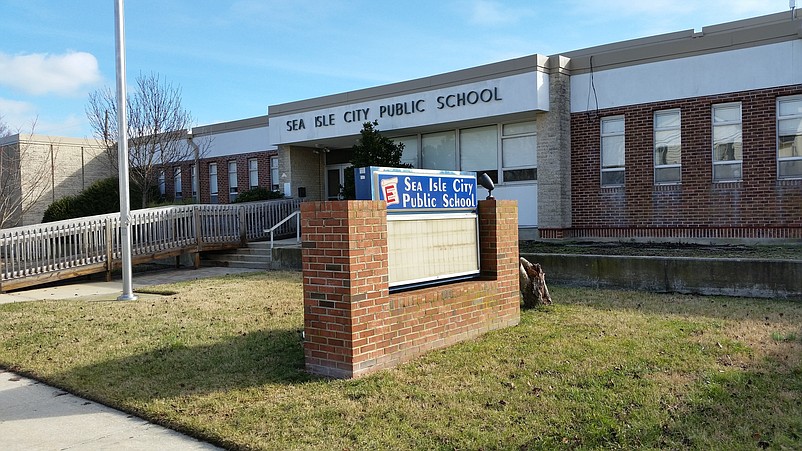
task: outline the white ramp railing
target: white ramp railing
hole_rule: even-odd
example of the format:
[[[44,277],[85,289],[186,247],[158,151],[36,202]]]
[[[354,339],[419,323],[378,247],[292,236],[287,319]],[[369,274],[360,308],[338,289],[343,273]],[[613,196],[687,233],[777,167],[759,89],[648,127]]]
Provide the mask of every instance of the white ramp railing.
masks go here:
[[[121,257],[121,237],[119,213],[102,215],[0,230],[0,291],[34,285],[70,277],[111,270]],[[185,205],[136,210],[131,212],[132,255],[137,262],[188,252],[241,245],[248,241],[268,238],[268,229],[275,229],[280,234],[293,234],[296,223],[284,222],[278,227],[273,227],[299,209],[300,201],[295,199],[224,205]]]

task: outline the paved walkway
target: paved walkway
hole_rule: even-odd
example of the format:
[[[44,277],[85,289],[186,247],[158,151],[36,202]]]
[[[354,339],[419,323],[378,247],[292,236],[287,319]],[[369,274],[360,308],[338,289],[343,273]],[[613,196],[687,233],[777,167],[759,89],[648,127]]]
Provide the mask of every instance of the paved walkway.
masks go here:
[[[215,450],[219,448],[163,427],[149,423],[139,418],[69,394],[63,391],[0,369],[0,451],[54,450]],[[70,299],[106,297],[116,299],[122,292],[122,281],[67,283],[57,286],[0,294],[0,303],[21,302],[48,299]],[[196,270],[190,269],[166,270],[135,274],[132,278],[134,289],[143,286],[255,271],[251,269],[227,268],[201,268]]]
[[[107,297],[114,300],[122,294],[122,280],[115,280],[110,282],[96,281],[72,282],[66,281],[55,286],[15,291],[10,293],[0,293],[0,304],[39,300],[77,299],[91,297]],[[140,287],[220,276],[230,274],[238,274],[257,271],[253,269],[221,267],[203,267],[198,269],[179,269],[157,270],[133,274],[132,281],[134,291]]]

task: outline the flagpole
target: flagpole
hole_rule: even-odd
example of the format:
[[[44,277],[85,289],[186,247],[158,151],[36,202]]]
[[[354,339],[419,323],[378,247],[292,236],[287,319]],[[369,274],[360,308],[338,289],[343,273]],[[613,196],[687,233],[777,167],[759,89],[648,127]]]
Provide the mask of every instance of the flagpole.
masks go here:
[[[133,293],[132,283],[131,240],[129,181],[128,152],[127,121],[127,108],[124,24],[124,9],[123,0],[115,0],[116,75],[117,93],[118,149],[120,206],[120,221],[122,252],[122,272],[123,280],[122,295],[117,298],[121,301],[132,301],[138,299]]]

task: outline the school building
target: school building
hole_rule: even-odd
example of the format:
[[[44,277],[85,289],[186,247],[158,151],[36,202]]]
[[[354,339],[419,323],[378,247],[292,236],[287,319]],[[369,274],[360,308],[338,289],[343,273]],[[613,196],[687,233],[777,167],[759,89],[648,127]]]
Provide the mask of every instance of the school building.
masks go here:
[[[337,199],[353,146],[365,121],[377,121],[380,132],[405,146],[403,160],[418,168],[486,172],[496,183],[495,198],[518,200],[520,238],[709,241],[722,239],[796,241],[802,239],[802,18],[797,10],[744,20],[551,55],[534,55],[398,83],[269,106],[268,115],[192,129],[187,145],[206,138],[210,144],[206,156],[165,170],[160,185],[166,197],[193,198],[205,203],[228,203],[246,188],[264,187],[309,200]]]

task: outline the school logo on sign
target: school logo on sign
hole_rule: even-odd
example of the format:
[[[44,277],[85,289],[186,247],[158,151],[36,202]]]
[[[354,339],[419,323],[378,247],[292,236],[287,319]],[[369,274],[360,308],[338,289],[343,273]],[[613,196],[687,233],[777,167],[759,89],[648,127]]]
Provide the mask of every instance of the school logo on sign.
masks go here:
[[[357,199],[366,200],[384,200],[387,204],[388,212],[411,212],[438,211],[442,212],[475,211],[477,204],[477,186],[475,173],[469,172],[425,170],[375,167],[355,169]]]

